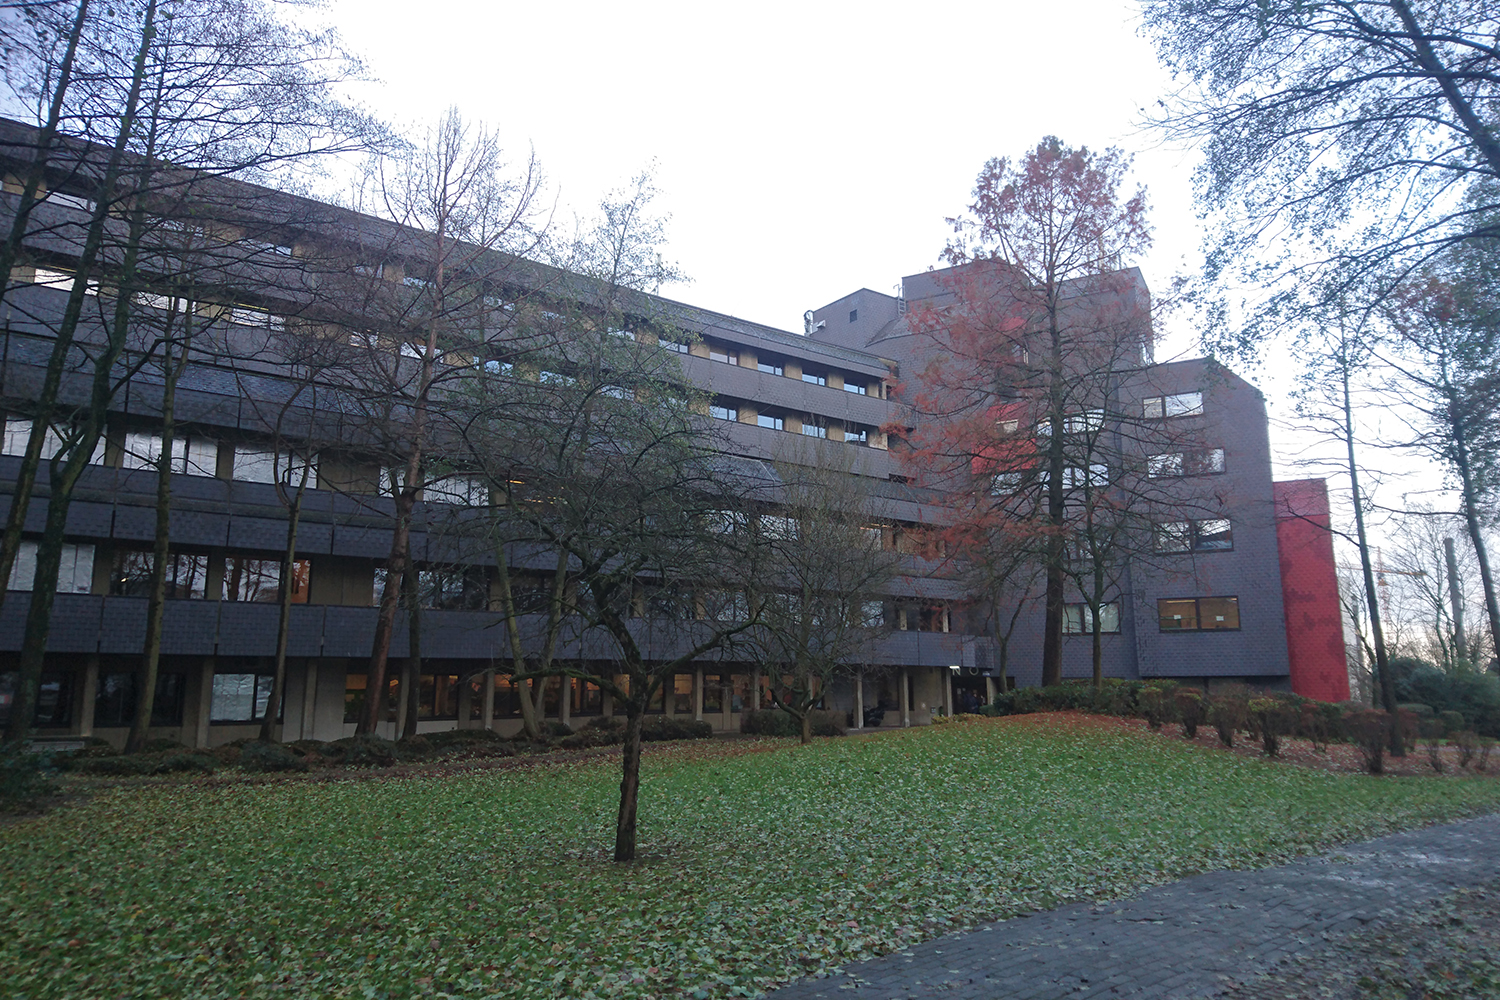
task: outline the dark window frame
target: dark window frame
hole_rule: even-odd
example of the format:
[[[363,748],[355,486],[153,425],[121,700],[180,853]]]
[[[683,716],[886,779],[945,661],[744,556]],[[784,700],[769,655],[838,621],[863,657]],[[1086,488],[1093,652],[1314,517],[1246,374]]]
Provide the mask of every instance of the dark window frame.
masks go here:
[[[1237,595],[1207,595],[1201,596],[1166,598],[1157,598],[1159,633],[1166,634],[1239,631],[1243,628]],[[1181,604],[1193,602],[1194,625],[1190,627],[1164,627],[1163,605],[1168,603]],[[1234,625],[1204,626],[1204,602],[1231,602],[1234,609]]]

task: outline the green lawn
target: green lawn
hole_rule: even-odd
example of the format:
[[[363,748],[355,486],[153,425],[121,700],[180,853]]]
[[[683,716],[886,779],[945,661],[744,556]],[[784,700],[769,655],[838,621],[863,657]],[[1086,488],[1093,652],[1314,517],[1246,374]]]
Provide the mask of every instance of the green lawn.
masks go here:
[[[885,951],[986,918],[1084,897],[1110,896],[1207,868],[1261,865],[1332,843],[1500,807],[1500,781],[1445,778],[1399,779],[1338,775],[1261,762],[1112,726],[1036,717],[950,725],[745,754],[743,742],[649,747],[641,800],[643,862],[622,869],[607,861],[618,781],[615,759],[441,778],[199,787],[190,784],[121,789],[0,829],[0,993],[7,998],[430,996],[574,997],[750,996],[779,981]]]

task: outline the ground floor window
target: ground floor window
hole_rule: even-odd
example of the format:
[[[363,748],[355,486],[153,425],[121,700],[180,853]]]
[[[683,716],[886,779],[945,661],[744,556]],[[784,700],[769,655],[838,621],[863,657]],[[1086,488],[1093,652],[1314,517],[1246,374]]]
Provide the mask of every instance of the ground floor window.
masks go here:
[[[44,672],[40,680],[33,717],[33,726],[39,728],[52,728],[68,726],[72,720],[72,687],[70,675],[58,672]],[[16,672],[0,672],[0,725],[9,723],[19,676]]]
[[[645,709],[648,714],[660,714],[665,712],[666,691],[667,685],[664,683],[657,686]],[[615,686],[628,695],[631,689],[631,678],[624,674],[617,674],[615,678]],[[616,705],[616,713],[624,716],[624,706]]]
[[[131,672],[104,672],[100,675],[94,709],[94,724],[96,728],[133,726],[137,703],[138,673]],[[172,673],[159,673],[152,707],[151,726],[178,726],[182,725],[185,687],[184,675]]]
[[[214,674],[212,685],[210,722],[219,723],[252,722],[262,720],[267,714],[275,675],[253,673]],[[277,706],[276,716],[280,717],[280,706]]]
[[[731,679],[730,703],[732,712],[741,712],[747,710],[751,703],[751,676],[747,674],[734,674]]]
[[[724,709],[724,687],[728,679],[725,675],[718,674],[704,674],[703,679],[703,714],[715,714],[722,713]]]
[[[347,673],[346,681],[344,723],[349,724],[357,724],[364,714],[368,683],[368,676],[364,673]],[[386,706],[383,721],[396,722],[399,693],[399,679],[388,670]]]
[[[603,694],[598,684],[581,678],[569,679],[571,690],[570,712],[572,716],[596,716],[602,714],[603,704]]]

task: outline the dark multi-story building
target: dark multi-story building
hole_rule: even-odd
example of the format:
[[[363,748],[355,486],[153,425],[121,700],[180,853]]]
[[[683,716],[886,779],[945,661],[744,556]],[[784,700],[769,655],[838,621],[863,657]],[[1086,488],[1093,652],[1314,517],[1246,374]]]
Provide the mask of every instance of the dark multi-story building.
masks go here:
[[[155,718],[155,733],[201,747],[252,734],[269,705],[287,510],[273,477],[289,428],[347,423],[337,391],[300,397],[289,368],[273,354],[241,348],[261,329],[356,338],[375,336],[355,326],[342,331],[326,285],[289,289],[277,272],[288,262],[320,256],[356,261],[393,232],[388,223],[258,188],[217,181],[255,205],[257,259],[235,263],[197,312],[225,334],[190,359],[176,388],[171,560]],[[640,308],[688,335],[675,346],[684,375],[714,396],[710,410],[727,451],[751,463],[830,454],[879,501],[882,545],[899,553],[902,571],[880,596],[886,632],[864,652],[859,679],[834,686],[825,700],[857,725],[919,725],[994,690],[989,640],[963,631],[969,598],[951,567],[964,554],[935,551],[925,529],[945,519],[942,494],[912,483],[913,472],[889,448],[885,430],[906,418],[893,391],[918,352],[903,311],[934,287],[926,276],[914,276],[903,299],[862,290],[812,312],[801,335],[646,295]],[[1216,503],[1214,516],[1164,517],[1160,552],[1131,566],[1106,622],[1106,674],[1299,687],[1289,661],[1283,577],[1306,568],[1300,550],[1326,544],[1326,535],[1278,540],[1264,403],[1252,386],[1209,361],[1147,366],[1130,384],[1145,418],[1193,431],[1205,454],[1147,456]],[[144,637],[156,500],[155,458],[162,451],[160,377],[148,367],[130,373],[112,399],[107,431],[73,497],[36,722],[42,736],[97,735],[122,741],[131,718]],[[375,632],[377,577],[390,548],[390,498],[381,495],[381,468],[352,430],[344,446],[323,445],[310,469],[295,567],[286,693],[279,711],[283,738],[336,738],[353,733]],[[475,502],[472,484],[457,478],[426,490],[415,521],[412,558],[437,581],[424,591],[421,688],[398,696],[419,698],[421,729],[481,725],[478,683],[495,676],[495,727],[518,728],[492,550],[455,552],[434,526],[445,509]],[[0,359],[0,491],[9,494],[29,435],[31,408],[72,283],[70,259],[88,203],[62,186],[36,209],[33,235],[6,286]],[[675,676],[652,710],[697,718],[729,731],[761,700],[760,664],[713,659]],[[0,618],[0,712],[6,711],[27,610],[36,538],[45,512],[45,475]],[[556,680],[547,715],[566,722],[612,712],[600,688],[575,678]],[[1035,683],[1042,622],[1030,615],[1011,646],[1011,677]],[[88,388],[82,366],[102,328],[86,317],[62,396],[76,404]],[[1090,667],[1081,614],[1067,619],[1066,676],[1086,676]],[[386,259],[353,267],[400,283],[416,272]],[[1304,632],[1337,627],[1301,602],[1297,621]],[[524,280],[565,289],[556,272],[528,263]],[[15,208],[15,165],[4,179],[4,225]],[[111,295],[106,274],[87,296],[95,315]],[[25,149],[23,127],[0,122],[11,149]],[[406,629],[398,625],[391,656],[406,657]]]

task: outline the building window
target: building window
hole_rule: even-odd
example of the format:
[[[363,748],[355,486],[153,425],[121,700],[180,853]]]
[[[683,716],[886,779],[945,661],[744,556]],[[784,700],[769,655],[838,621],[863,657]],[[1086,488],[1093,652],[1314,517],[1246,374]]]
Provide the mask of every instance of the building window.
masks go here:
[[[208,557],[202,554],[170,553],[165,573],[166,597],[170,599],[205,599],[206,595]],[[154,559],[152,552],[116,550],[109,591],[112,596],[135,597],[149,597]]]
[[[859,612],[859,621],[860,627],[869,629],[882,628],[885,624],[885,607],[884,602],[877,600],[865,600],[860,603]]]
[[[61,548],[61,555],[56,589],[56,593],[89,594],[92,590],[94,555],[94,545],[64,543]],[[12,591],[31,591],[34,585],[38,545],[36,541],[22,540],[18,548],[7,588]]]
[[[244,673],[214,674],[212,686],[210,721],[215,723],[254,722],[264,718],[268,708],[274,676],[267,674]]]
[[[580,678],[571,678],[566,682],[570,685],[571,717],[602,715],[603,701],[602,691],[598,683]]]
[[[171,471],[175,473],[213,477],[217,471],[217,441],[195,436],[174,438]],[[127,470],[155,468],[162,451],[162,438],[160,434],[129,432],[125,437],[121,466]]]
[[[418,595],[421,607],[436,610],[484,610],[488,604],[488,581],[483,567],[472,566],[468,567],[444,567],[418,570]]]
[[[704,674],[703,679],[702,710],[705,715],[722,713],[724,709],[724,690],[729,681],[727,676],[719,674]]]
[[[4,420],[3,441],[0,441],[0,455],[23,458],[31,434],[32,420],[25,418],[9,417]],[[39,455],[41,460],[49,461],[63,452],[66,443],[56,426],[47,428]],[[90,459],[90,464],[104,465],[106,444],[101,435]]]
[[[757,362],[757,368],[760,372],[777,376],[784,376],[784,363],[782,360],[762,357]]]
[[[718,345],[710,344],[709,349],[710,360],[718,362],[737,366],[739,362],[739,354],[737,349],[724,345]]]
[[[1201,391],[1147,398],[1143,400],[1143,416],[1148,419],[1160,419],[1180,416],[1199,415],[1203,413],[1203,400]]]
[[[1079,435],[1085,435],[1102,430],[1104,419],[1104,411],[1100,409],[1091,409],[1064,416],[1065,433]]]
[[[37,728],[52,728],[68,726],[72,723],[71,712],[72,679],[69,674],[50,672],[42,673],[37,691],[33,717],[33,726]],[[0,725],[8,724],[15,698],[18,672],[0,672]]]
[[[717,403],[710,406],[710,413],[711,417],[722,420],[733,421],[738,421],[739,413],[737,406],[725,404],[719,404]]]
[[[363,717],[368,679],[367,675],[362,673],[346,673],[345,708],[344,723],[357,723]],[[399,677],[388,674],[384,721],[395,722],[399,701]],[[498,687],[497,682],[497,715],[501,714]]]
[[[490,501],[488,486],[483,480],[466,476],[448,476],[433,481],[423,488],[423,501],[478,507],[488,506]]]
[[[137,674],[133,672],[100,673],[94,709],[94,725],[98,728],[133,726],[137,702]],[[150,724],[154,726],[176,726],[182,724],[185,684],[184,675],[169,673],[158,674]]]
[[[1225,457],[1223,448],[1199,449],[1187,452],[1161,454],[1147,457],[1147,470],[1149,478],[1157,478],[1181,476],[1197,476],[1222,473],[1225,467]]]
[[[849,317],[848,321],[852,323],[856,322],[858,317],[858,313],[857,309],[849,311]]]
[[[729,623],[748,621],[750,616],[746,596],[743,591],[727,590],[708,590],[701,593],[704,618],[710,621]]]
[[[864,395],[868,395],[868,386],[864,383],[851,381],[846,378],[843,385],[844,391],[856,394]]]
[[[233,478],[238,481],[274,484],[279,476],[282,483],[295,488],[300,485],[303,475],[307,477],[307,487],[314,490],[317,486],[317,469],[305,459],[285,449],[279,452],[247,445],[237,445],[234,450],[233,463]]]
[[[1221,551],[1233,550],[1232,524],[1228,519],[1206,519],[1163,523],[1155,525],[1154,546],[1157,553],[1171,553]]]
[[[757,414],[757,422],[758,426],[778,431],[785,431],[785,420],[784,416],[763,412]]]
[[[1108,486],[1109,480],[1109,470],[1107,465],[1098,463],[1089,465],[1087,471],[1080,467],[1065,467],[1063,473],[1063,484],[1065,489],[1104,488]]]
[[[804,419],[801,425],[801,433],[805,436],[809,436],[819,438],[827,438],[827,428],[811,419]]]
[[[806,383],[822,386],[827,386],[827,373],[805,370],[801,373],[801,380]]]
[[[1093,610],[1085,603],[1064,605],[1063,630],[1065,634],[1093,634]],[[1118,633],[1120,629],[1119,603],[1111,602],[1100,605],[1099,613],[1100,631],[1104,633]]]
[[[658,341],[659,346],[666,350],[676,353],[685,355],[689,353],[689,347],[687,343],[659,336]]]
[[[675,674],[673,680],[673,713],[679,715],[695,715],[693,698],[694,678],[693,674]]]
[[[275,603],[278,599],[281,570],[281,560],[231,556],[226,558],[221,597],[224,601]],[[307,604],[310,573],[310,561],[298,560],[292,564],[291,602],[295,604]]]
[[[1207,597],[1158,600],[1159,631],[1168,632],[1218,630],[1236,630],[1240,628],[1240,621],[1237,597]]]
[[[862,446],[868,446],[870,442],[871,428],[862,425],[853,424],[845,426],[844,439],[846,443],[851,443]]]

